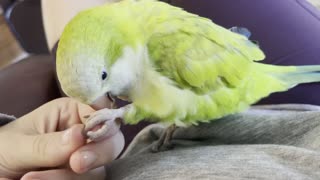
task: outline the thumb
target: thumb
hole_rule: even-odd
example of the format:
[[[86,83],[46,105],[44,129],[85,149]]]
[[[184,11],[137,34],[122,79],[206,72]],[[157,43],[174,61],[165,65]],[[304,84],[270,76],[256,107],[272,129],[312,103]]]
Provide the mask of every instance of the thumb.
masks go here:
[[[38,135],[32,136],[28,136],[24,141],[25,146],[23,151],[25,153],[18,153],[24,156],[19,158],[26,160],[22,163],[26,167],[34,168],[39,167],[55,167],[60,166],[66,164],[69,160],[71,154],[77,149],[85,143],[85,140],[82,134],[83,125],[75,125],[68,129],[64,131]]]

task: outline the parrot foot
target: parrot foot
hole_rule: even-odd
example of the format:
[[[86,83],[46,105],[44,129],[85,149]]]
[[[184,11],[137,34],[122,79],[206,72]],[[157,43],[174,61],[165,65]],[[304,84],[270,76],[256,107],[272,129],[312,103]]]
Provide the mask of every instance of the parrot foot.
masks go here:
[[[97,111],[91,114],[84,117],[86,119],[85,126],[84,130],[83,131],[84,136],[93,141],[98,141],[101,139],[107,138],[112,136],[118,132],[120,128],[120,126],[124,112],[122,108],[118,109],[109,109],[105,108]]]
[[[175,124],[174,124],[170,126],[165,130],[164,130],[162,134],[155,144],[152,145],[151,150],[152,152],[157,153],[155,152],[166,151],[172,149],[174,147],[171,141],[173,136],[174,132],[176,129],[177,128]]]

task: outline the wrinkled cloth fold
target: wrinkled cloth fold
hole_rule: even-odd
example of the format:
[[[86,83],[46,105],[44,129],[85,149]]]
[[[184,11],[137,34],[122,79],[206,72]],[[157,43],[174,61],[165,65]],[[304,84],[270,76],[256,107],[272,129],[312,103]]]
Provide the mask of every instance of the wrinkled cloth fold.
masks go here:
[[[178,128],[173,135],[173,139],[174,149],[168,151],[156,153],[151,153],[151,147],[157,140],[165,128],[165,126],[160,124],[151,125],[142,130],[135,138],[121,157],[106,167],[108,177],[105,179],[112,180],[128,179],[133,180],[152,179],[154,180],[159,179],[288,179],[292,180],[299,179],[320,179],[320,106],[287,104],[288,105],[277,105],[255,106],[245,112],[233,115],[207,123],[203,123],[196,126],[185,128]]]

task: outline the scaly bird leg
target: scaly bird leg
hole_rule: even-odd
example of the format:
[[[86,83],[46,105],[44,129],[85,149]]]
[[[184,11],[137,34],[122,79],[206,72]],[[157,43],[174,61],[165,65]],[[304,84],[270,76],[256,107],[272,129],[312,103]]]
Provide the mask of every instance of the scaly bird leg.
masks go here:
[[[166,128],[163,132],[160,137],[157,141],[152,147],[152,152],[154,152],[165,151],[173,148],[172,141],[171,143],[172,137],[176,129],[177,128],[175,124],[172,124],[174,125],[170,125],[167,129]]]
[[[129,105],[118,109],[109,109],[107,108],[99,110],[91,114],[84,117],[86,119],[84,131],[83,132],[86,137],[93,141],[97,141],[103,138],[104,138],[112,136],[119,131],[120,125],[125,113]]]

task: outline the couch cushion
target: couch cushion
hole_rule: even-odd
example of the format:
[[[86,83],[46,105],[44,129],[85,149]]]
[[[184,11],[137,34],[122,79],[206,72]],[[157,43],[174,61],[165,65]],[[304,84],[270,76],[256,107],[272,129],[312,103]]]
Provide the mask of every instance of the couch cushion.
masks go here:
[[[19,117],[31,111],[45,103],[53,99],[60,97],[60,95],[55,78],[54,62],[51,56],[43,55],[38,55],[36,56],[31,56],[17,63],[7,67],[0,71],[0,112],[18,117]]]

